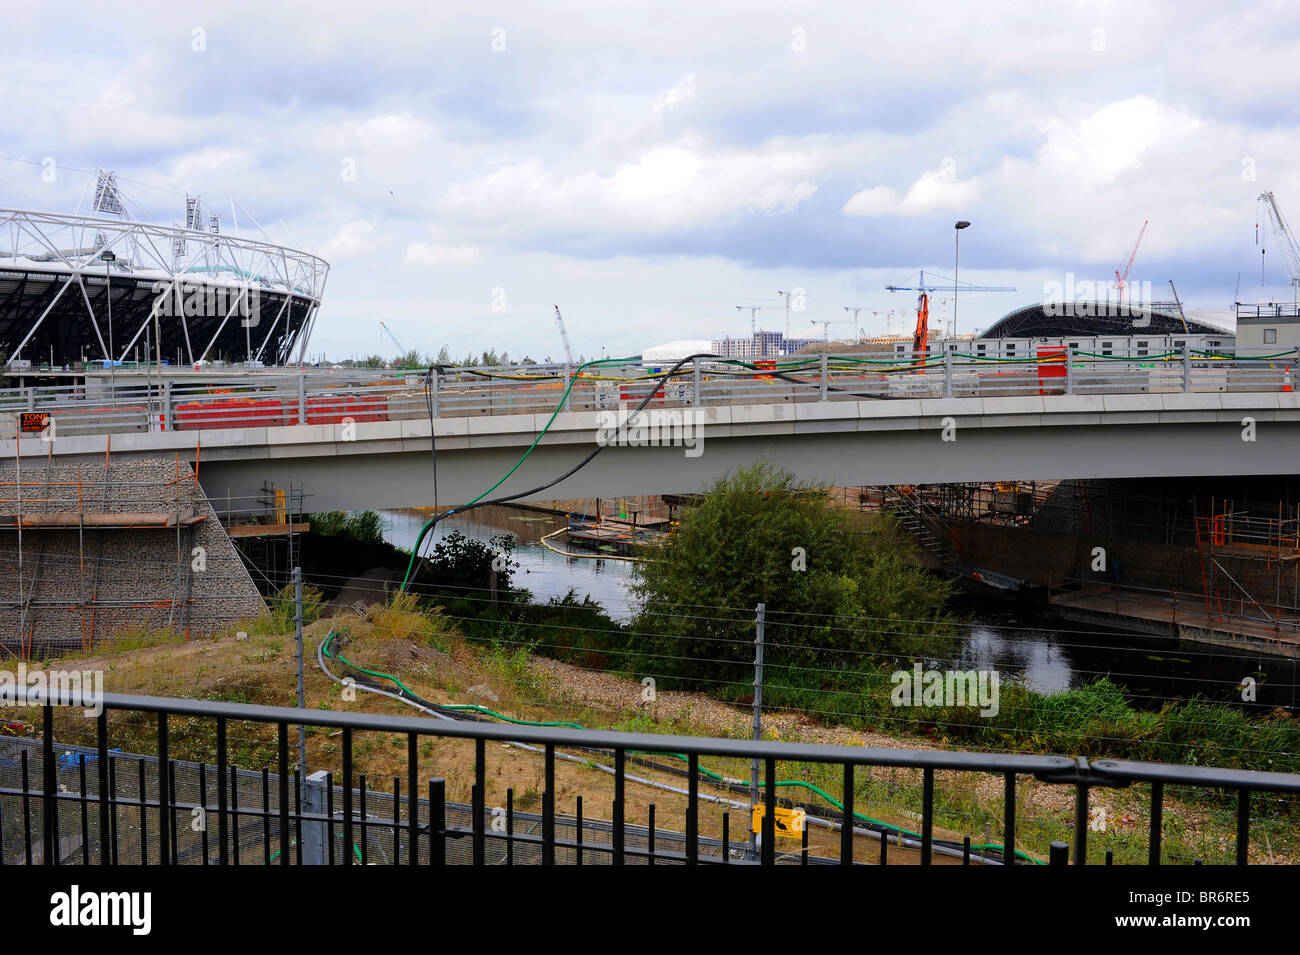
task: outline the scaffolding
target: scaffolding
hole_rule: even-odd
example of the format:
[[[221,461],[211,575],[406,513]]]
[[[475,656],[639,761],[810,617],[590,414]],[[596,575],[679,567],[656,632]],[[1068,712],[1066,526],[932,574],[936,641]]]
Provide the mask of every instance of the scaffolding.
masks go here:
[[[259,493],[253,500],[254,509],[243,508],[237,515],[233,510],[233,500],[227,495],[225,517],[222,522],[244,564],[265,596],[272,595],[289,582],[292,568],[301,564],[301,535],[310,531],[310,525],[305,519],[306,494],[302,482],[290,482],[286,489],[269,482],[264,482]]]
[[[1300,631],[1300,509],[1278,502],[1275,515],[1261,516],[1232,502],[1210,497],[1207,514],[1195,514],[1196,544],[1206,616],[1217,623],[1235,619],[1272,625],[1275,630]],[[1254,592],[1272,575],[1273,601],[1261,603]],[[1282,603],[1290,582],[1290,605]]]
[[[26,659],[35,651],[38,626],[52,620],[66,633],[66,613],[76,614],[79,649],[89,651],[105,614],[145,616],[145,611],[166,611],[166,626],[188,634],[193,568],[191,557],[195,527],[207,519],[196,472],[176,454],[171,474],[163,479],[156,462],[114,464],[109,447],[102,465],[56,465],[49,453],[40,465],[16,457],[14,470],[0,473],[0,532],[14,535],[14,547],[0,559],[11,558],[15,570],[0,595],[0,611],[16,618],[12,632],[0,634],[0,644]],[[118,588],[107,588],[103,571],[106,548],[121,535],[174,533],[176,565],[168,587],[152,586],[129,597],[113,594]],[[76,562],[76,577],[70,581],[68,564]],[[140,480],[145,470],[154,472],[154,479]],[[54,640],[66,650],[68,640]]]

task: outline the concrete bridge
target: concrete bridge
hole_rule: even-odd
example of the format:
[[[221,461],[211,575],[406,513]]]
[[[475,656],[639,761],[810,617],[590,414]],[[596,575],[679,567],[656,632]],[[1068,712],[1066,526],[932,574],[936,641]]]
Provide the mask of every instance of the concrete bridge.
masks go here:
[[[643,416],[622,425],[619,409],[634,405],[651,385],[581,382],[564,403],[575,410],[555,412],[565,381],[548,392],[527,384],[424,382],[417,377],[323,385],[318,377],[248,376],[242,398],[231,398],[227,389],[198,401],[171,381],[140,396],[121,384],[112,409],[103,395],[52,396],[27,388],[18,398],[37,418],[6,420],[46,430],[21,439],[22,456],[71,463],[147,457],[179,457],[196,465],[201,484],[220,510],[228,496],[235,511],[273,486],[303,485],[309,511],[429,505],[434,501],[431,429],[437,445],[438,503],[453,506],[472,499],[500,480],[536,441],[537,447],[492,497],[529,490],[565,472],[597,447],[605,446],[588,467],[525,500],[694,491],[728,471],[762,457],[811,481],[840,486],[1004,480],[1294,474],[1300,467],[1300,400],[1279,368],[1251,368],[1245,379],[1220,366],[1173,366],[1124,379],[1108,364],[1105,381],[1073,369],[1069,380],[1044,383],[1030,367],[1020,387],[1001,376],[994,389],[953,369],[870,377],[813,356],[814,366],[787,378],[711,379],[707,369],[672,385]],[[0,440],[0,462],[11,467],[17,450],[12,423],[6,440]]]
[[[676,446],[609,443],[586,468],[536,496],[541,499],[694,491],[728,470],[763,457],[809,480],[839,485],[1047,479],[1293,474],[1300,468],[1300,404],[1295,393],[1012,397],[741,405],[681,409],[690,425],[651,418],[648,440],[677,440]],[[433,502],[430,421],[399,421],[116,434],[22,439],[23,458],[102,462],[110,447],[112,457],[179,457],[197,464],[200,482],[214,502],[254,500],[267,485],[303,484],[310,510],[344,510],[426,505]],[[549,415],[521,414],[436,419],[439,502],[453,505],[470,500],[499,480],[534,442]],[[528,490],[566,471],[598,445],[598,434],[612,423],[599,412],[561,412],[529,458],[492,496]],[[16,454],[13,440],[0,443],[0,456],[8,466]],[[1243,418],[1254,420],[1254,440],[1243,440]]]

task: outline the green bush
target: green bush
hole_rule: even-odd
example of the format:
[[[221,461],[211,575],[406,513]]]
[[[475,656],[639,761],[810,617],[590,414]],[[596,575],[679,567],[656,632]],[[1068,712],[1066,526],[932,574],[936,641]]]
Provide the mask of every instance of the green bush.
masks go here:
[[[496,583],[498,594],[504,594],[511,590],[513,573],[520,565],[510,557],[514,548],[514,538],[508,534],[496,535],[486,542],[471,538],[458,531],[453,531],[437,542],[425,557],[423,567],[417,579],[421,591],[440,593],[445,589],[453,596],[476,590],[487,591],[490,586],[490,574],[495,560],[497,564]]]
[[[718,480],[695,504],[684,511],[677,531],[643,563],[635,565],[632,591],[641,604],[629,644],[641,655],[645,671],[704,686],[733,685],[741,690],[752,681],[754,606],[765,603],[767,658],[770,664],[822,671],[819,689],[830,689],[840,679],[856,680],[857,671],[874,666],[879,658],[929,656],[944,653],[952,622],[942,612],[952,586],[927,574],[900,541],[896,526],[886,515],[864,529],[855,514],[831,507],[822,488],[797,482],[794,476],[762,461]]]
[[[376,511],[366,510],[357,512],[318,512],[305,515],[306,519],[310,524],[312,532],[320,535],[340,537],[368,544],[383,543],[384,537],[382,517]]]

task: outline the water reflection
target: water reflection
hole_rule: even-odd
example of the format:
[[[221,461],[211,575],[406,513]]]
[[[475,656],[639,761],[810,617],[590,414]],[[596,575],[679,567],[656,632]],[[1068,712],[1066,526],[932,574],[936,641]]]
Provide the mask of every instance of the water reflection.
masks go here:
[[[541,537],[564,526],[567,520],[562,516],[502,506],[488,506],[473,510],[464,515],[454,515],[439,522],[433,533],[435,543],[454,531],[479,540],[486,540],[503,533],[510,533],[516,541],[514,557],[520,564],[514,583],[532,592],[535,601],[543,602],[553,597],[562,597],[572,588],[579,599],[587,595],[599,602],[612,617],[621,621],[631,620],[632,611],[626,590],[632,567],[628,562],[595,558],[587,559],[567,558],[548,549],[539,542]],[[429,514],[416,510],[381,511],[387,541],[408,550],[412,548]]]
[[[1010,615],[996,605],[966,601],[957,608],[971,623],[954,642],[951,666],[962,669],[998,669],[1004,677],[1042,693],[1057,693],[1106,677],[1123,686],[1132,698],[1149,704],[1199,695],[1216,701],[1242,703],[1239,685],[1249,675],[1258,683],[1255,708],[1296,707],[1299,662],[1186,644],[1143,635],[1074,628],[1054,618]],[[541,537],[565,525],[565,517],[511,507],[490,506],[442,520],[434,532],[439,539],[454,531],[482,540],[507,532],[517,540],[515,555],[521,566],[515,581],[540,601],[566,594],[572,587],[579,598],[589,594],[617,620],[629,621],[633,609],[627,593],[632,564],[604,559],[571,559],[552,552],[539,543]],[[387,540],[409,550],[429,515],[418,510],[382,511]]]

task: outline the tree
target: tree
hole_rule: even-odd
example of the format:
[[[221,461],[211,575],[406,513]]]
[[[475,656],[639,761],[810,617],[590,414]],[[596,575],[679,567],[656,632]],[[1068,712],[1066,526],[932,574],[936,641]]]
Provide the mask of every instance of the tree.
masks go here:
[[[449,590],[452,597],[465,597],[473,590],[489,590],[490,574],[495,569],[498,589],[503,592],[510,591],[514,572],[520,564],[513,559],[514,539],[510,534],[496,535],[486,542],[465,535],[458,531],[452,531],[442,539],[428,552],[423,570],[418,579],[422,587],[436,591]]]
[[[696,503],[685,510],[675,533],[651,554],[653,560],[635,565],[632,590],[640,605],[632,643],[646,672],[706,683],[710,688],[747,686],[753,680],[754,607],[766,604],[766,661],[785,671],[777,682],[794,684],[826,679],[826,673],[850,674],[888,657],[922,655],[942,649],[935,633],[948,623],[942,611],[951,587],[925,573],[893,520],[885,514],[863,527],[860,515],[831,507],[823,487],[798,482],[792,474],[762,461],[719,479]]]
[[[395,358],[394,366],[400,368],[412,368],[419,367],[422,363],[421,357],[419,351],[413,349]]]
[[[440,349],[436,357],[432,363],[444,366],[452,365],[452,360],[447,346],[443,345]]]

